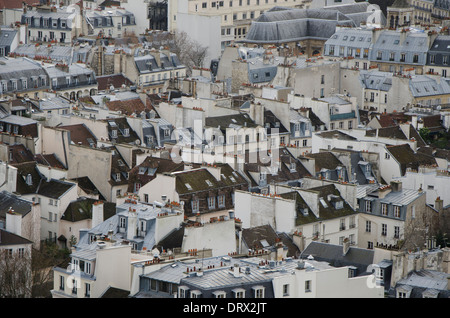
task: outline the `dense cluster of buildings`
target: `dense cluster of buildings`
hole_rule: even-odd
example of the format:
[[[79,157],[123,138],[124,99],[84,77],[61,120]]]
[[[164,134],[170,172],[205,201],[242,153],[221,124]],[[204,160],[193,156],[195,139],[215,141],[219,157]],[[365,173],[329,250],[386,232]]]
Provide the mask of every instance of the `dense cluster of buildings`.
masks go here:
[[[448,0],[394,0],[384,9],[375,3],[346,0],[287,0],[281,3],[275,0],[109,1],[49,2],[0,0],[0,254],[0,297],[29,297],[33,295],[31,252],[50,245],[70,253],[69,261],[52,265],[48,298],[322,298],[327,297],[406,298],[448,298],[450,294],[450,249],[447,242],[450,225],[450,25]],[[188,42],[206,49],[203,55],[194,56]]]

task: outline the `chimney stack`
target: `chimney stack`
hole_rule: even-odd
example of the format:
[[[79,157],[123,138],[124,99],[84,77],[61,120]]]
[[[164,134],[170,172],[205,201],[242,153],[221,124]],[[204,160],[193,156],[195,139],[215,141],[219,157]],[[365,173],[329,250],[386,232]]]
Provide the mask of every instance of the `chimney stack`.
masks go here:
[[[395,181],[391,181],[390,183],[392,190],[392,192],[401,192],[402,190],[402,182],[398,180],[393,180]]]
[[[93,203],[92,208],[92,225],[91,223],[92,228],[93,228],[98,225],[104,221],[104,203],[101,201],[97,201]]]
[[[13,233],[20,236],[22,235],[21,233],[22,223],[21,225],[22,219],[22,215],[18,213],[14,212],[14,211],[11,207],[8,212],[6,214],[6,231]]]

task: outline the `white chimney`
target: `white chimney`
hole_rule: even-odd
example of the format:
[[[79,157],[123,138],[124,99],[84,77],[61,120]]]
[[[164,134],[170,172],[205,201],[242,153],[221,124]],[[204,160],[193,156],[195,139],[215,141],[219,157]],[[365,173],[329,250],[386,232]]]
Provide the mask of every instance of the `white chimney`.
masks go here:
[[[21,225],[22,219],[22,215],[18,213],[15,213],[10,207],[10,209],[6,214],[6,231],[13,233],[20,236],[22,235],[21,233],[22,223]]]
[[[137,213],[135,210],[131,210],[128,214],[127,225],[127,240],[131,240],[135,237],[137,229]]]
[[[93,203],[92,208],[92,223],[91,225],[93,229],[95,227],[104,221],[104,203],[101,201],[97,201]]]
[[[241,275],[239,264],[235,263],[233,269],[233,276],[237,278],[242,276]]]

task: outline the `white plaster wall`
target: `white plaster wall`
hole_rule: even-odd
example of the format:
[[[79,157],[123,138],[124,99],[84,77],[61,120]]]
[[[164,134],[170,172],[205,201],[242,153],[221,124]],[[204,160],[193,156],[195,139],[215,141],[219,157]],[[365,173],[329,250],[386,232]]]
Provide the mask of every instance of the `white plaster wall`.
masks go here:
[[[236,252],[235,224],[234,220],[229,220],[227,221],[223,221],[211,223],[206,223],[200,227],[191,227],[185,228],[185,234],[182,245],[182,251],[186,252],[190,249],[202,250],[203,248],[208,249],[212,249],[212,257],[226,255],[229,253]]]

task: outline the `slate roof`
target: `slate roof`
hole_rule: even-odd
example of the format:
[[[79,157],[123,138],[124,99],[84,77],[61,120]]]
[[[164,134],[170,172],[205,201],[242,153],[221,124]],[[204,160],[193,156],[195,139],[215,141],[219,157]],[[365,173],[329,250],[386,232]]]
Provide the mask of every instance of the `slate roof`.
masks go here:
[[[332,153],[330,152],[320,152],[318,153],[309,153],[304,157],[316,159],[315,160],[315,169],[316,173],[321,171],[324,168],[330,170],[334,170],[339,166],[343,166],[342,162]]]
[[[111,298],[117,299],[122,298],[128,298],[130,294],[130,291],[114,287],[109,286],[107,289],[107,290],[99,297],[104,299]]]
[[[134,184],[139,182],[142,186],[154,179],[159,174],[167,172],[168,173],[176,171],[184,171],[184,162],[178,163],[171,159],[157,158],[148,156],[141,164],[137,165],[131,169],[129,173],[128,192],[134,192]]]
[[[231,115],[228,115],[212,117],[205,117],[205,127],[212,127],[216,128],[220,127],[223,132],[225,132],[227,128],[239,126],[240,127],[244,127],[244,126],[253,128],[258,126],[250,117],[248,114],[235,114]]]
[[[360,70],[360,79],[362,86],[367,89],[379,90],[387,92],[391,89],[392,85],[392,78],[393,74],[388,72],[371,71],[367,70]]]
[[[326,138],[331,139],[336,137],[341,140],[356,140],[358,139],[354,137],[344,133],[338,130],[334,130],[330,131],[324,131],[317,133],[317,134],[323,138]]]
[[[390,127],[384,127],[375,129],[367,130],[366,132],[366,136],[375,137],[378,133],[378,137],[407,140],[406,136],[400,127],[401,126],[392,126]]]
[[[33,242],[20,236],[0,228],[0,246],[19,245],[28,244],[32,244]]]
[[[205,168],[193,169],[180,172],[175,172],[171,174],[171,175],[176,177],[176,190],[178,194],[185,194],[195,192],[204,191],[208,191],[214,189],[230,186],[236,186],[244,184],[247,184],[246,180],[241,176],[238,173],[234,172],[228,164],[224,164],[221,172],[226,177],[218,180]],[[236,182],[233,182],[230,178],[231,175]],[[211,187],[207,182],[207,181],[211,183]],[[186,185],[188,184],[190,188]]]
[[[34,161],[30,162],[23,163],[17,164],[12,165],[17,168],[17,177],[16,192],[22,194],[22,195],[35,193],[41,181],[44,177],[41,175],[36,166],[37,163]],[[26,179],[29,173],[32,179],[32,184],[30,185],[26,183]]]
[[[88,194],[99,194],[99,190],[97,188],[92,182],[87,175],[83,177],[73,178],[68,181],[72,181],[76,182],[81,189]],[[100,195],[100,199],[102,200],[103,198],[101,194]]]
[[[61,219],[66,221],[75,222],[83,220],[92,218],[92,209],[93,203],[99,201],[99,200],[88,198],[82,197],[74,201],[70,202],[63,214]],[[103,202],[103,220],[106,220],[115,215],[116,211],[116,204],[111,202]]]
[[[406,168],[411,168],[417,171],[420,165],[437,165],[436,161],[434,157],[424,154],[420,152],[414,152],[408,144],[404,144],[400,145],[386,146],[387,151],[399,162],[401,169],[402,176],[406,173]]]
[[[243,172],[251,182],[251,186],[259,186],[259,179],[255,180],[252,174],[258,174],[258,178],[260,172],[265,172],[266,176],[267,184],[282,182],[287,183],[298,180],[306,176],[310,176],[310,174],[300,161],[293,156],[286,148],[279,148],[278,153],[280,160],[279,165],[274,172],[271,166],[273,163],[271,161],[267,162],[261,157],[259,153],[254,152],[250,153],[246,150]],[[291,170],[290,164],[295,162],[295,170]]]
[[[54,179],[49,180],[51,181],[47,181],[43,180],[39,186],[39,187],[36,193],[50,198],[57,199],[58,199],[65,193],[73,187],[77,185],[67,182]]]
[[[0,194],[0,218],[6,218],[6,214],[11,207],[15,213],[19,213],[23,217],[31,211],[33,203],[22,198],[14,194],[10,193],[6,191],[2,191]]]
[[[307,259],[311,254],[315,260],[328,262],[332,266],[336,267],[353,266],[357,267],[357,277],[363,274],[367,274],[367,269],[369,265],[373,264],[374,260],[374,250],[372,250],[350,246],[348,252],[343,256],[343,246],[313,241],[302,251],[300,258],[303,259]]]

